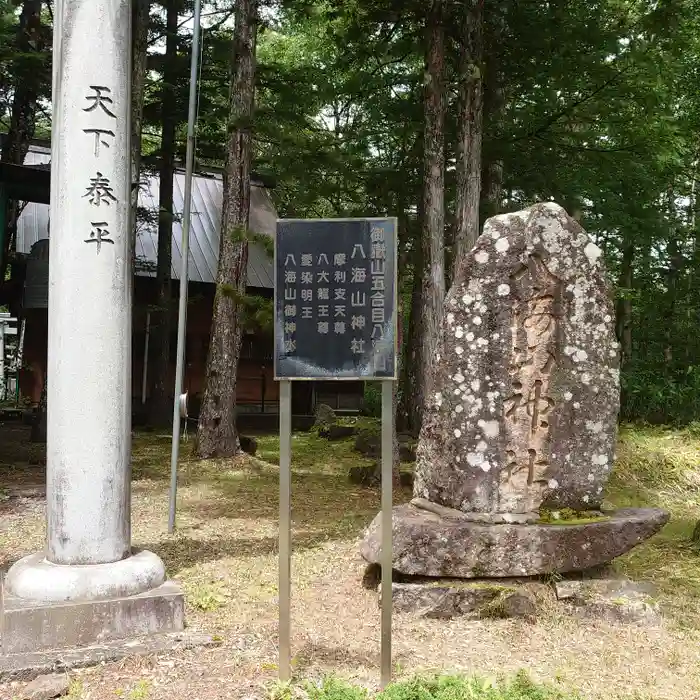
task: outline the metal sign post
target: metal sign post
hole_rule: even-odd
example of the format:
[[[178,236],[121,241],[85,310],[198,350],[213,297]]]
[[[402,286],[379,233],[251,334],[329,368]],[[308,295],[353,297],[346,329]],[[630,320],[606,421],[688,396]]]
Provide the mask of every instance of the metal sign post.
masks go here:
[[[291,435],[292,423],[291,392],[292,386],[290,381],[283,379],[280,383],[280,451],[279,512],[279,679],[284,682],[291,679],[291,656],[290,643],[291,621]]]
[[[385,379],[382,383],[382,424],[381,447],[381,530],[382,534],[381,555],[381,687],[385,688],[391,681],[392,659],[392,616],[393,602],[392,579],[393,562],[392,541],[392,518],[393,496],[392,488],[393,454],[393,426],[394,420],[393,401],[394,383]]]
[[[381,686],[387,685],[391,679],[392,543],[393,390],[397,374],[397,223],[395,218],[320,220],[278,220],[275,246],[275,379],[280,382],[280,500],[279,541],[279,679],[287,682],[291,676],[291,464],[292,382],[307,380],[382,380],[382,591],[381,634]]]
[[[184,201],[182,228],[181,266],[179,282],[179,294],[176,371],[173,412],[173,423],[171,447],[171,477],[169,505],[168,532],[172,534],[175,530],[177,497],[179,447],[180,441],[180,420],[182,416],[181,401],[184,374],[188,283],[189,238],[191,218],[192,187],[195,152],[195,136],[197,97],[197,83],[201,21],[201,0],[195,0],[194,9],[194,23],[190,69],[190,81],[188,115]]]

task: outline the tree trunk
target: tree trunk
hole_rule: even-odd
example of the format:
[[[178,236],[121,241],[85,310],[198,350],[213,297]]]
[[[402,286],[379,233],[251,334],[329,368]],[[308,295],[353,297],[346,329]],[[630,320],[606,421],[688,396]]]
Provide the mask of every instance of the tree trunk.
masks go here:
[[[36,107],[44,69],[34,60],[28,57],[43,52],[45,44],[41,20],[42,0],[24,0],[17,30],[17,51],[22,57],[17,62],[15,71],[9,129],[4,142],[1,157],[2,162],[22,165],[26,156],[30,141],[34,137],[36,124]],[[0,254],[0,284],[4,282],[10,253],[15,238],[17,221],[21,213],[20,202],[12,200],[8,204],[5,214],[5,236]]]
[[[153,382],[149,408],[149,421],[152,426],[167,427],[172,421],[172,398],[169,385],[171,320],[172,314],[171,302],[172,290],[171,276],[172,256],[173,193],[177,123],[175,85],[177,78],[177,40],[179,0],[167,0],[166,11],[166,48],[162,80],[161,101],[161,113],[162,129],[159,172],[158,252],[156,273],[157,295],[157,308],[152,317],[152,357],[151,362]]]
[[[211,336],[207,362],[205,389],[199,418],[197,452],[200,458],[232,456],[241,451],[235,421],[235,400],[237,372],[240,354],[242,332],[240,315],[242,298],[245,294],[248,251],[247,229],[249,216],[252,145],[251,123],[253,118],[257,19],[257,0],[239,0],[236,9],[232,57],[232,79],[230,100],[226,174],[224,189],[222,224],[216,293],[214,303]]]
[[[667,246],[669,261],[669,267],[667,275],[667,320],[665,329],[666,345],[664,352],[666,370],[671,373],[675,363],[674,352],[674,347],[676,339],[677,327],[676,319],[679,294],[679,280],[685,265],[685,260],[675,231],[668,242]]]
[[[131,171],[132,183],[131,196],[132,236],[136,237],[136,212],[138,204],[140,177],[143,112],[145,89],[145,82],[147,63],[148,34],[151,0],[134,0],[132,7],[132,66],[131,89]]]
[[[47,374],[44,372],[42,388],[38,407],[31,430],[30,439],[31,443],[41,443],[45,444],[47,440]]]
[[[458,270],[465,256],[475,244],[479,234],[479,205],[481,190],[481,154],[483,111],[483,20],[484,0],[470,0],[464,11],[463,45],[461,55],[459,98],[459,132],[458,139],[456,208],[453,261],[453,281],[457,279]]]
[[[487,161],[482,167],[482,184],[480,202],[480,225],[483,227],[485,220],[500,213],[502,208],[503,162],[499,159]]]
[[[481,227],[487,218],[498,214],[501,210],[503,174],[503,161],[498,149],[498,144],[494,139],[483,144],[482,151],[481,176],[481,192],[479,218]],[[505,104],[505,94],[503,86],[503,79],[492,50],[484,54],[485,72],[483,84],[483,123],[491,124],[492,132],[497,131],[497,125],[501,118],[503,108]],[[501,41],[501,30],[496,26],[495,36],[491,36],[491,43]]]
[[[420,389],[417,379],[417,370],[420,366],[422,332],[421,327],[421,313],[423,294],[423,255],[419,239],[414,242],[414,249],[412,255],[413,278],[410,309],[408,323],[408,329],[404,339],[404,346],[402,354],[402,363],[400,379],[401,383],[401,405],[399,411],[407,431],[417,437],[420,428],[422,409],[422,394],[416,389]],[[419,227],[422,219],[419,215]]]
[[[421,313],[421,350],[420,365],[414,368],[419,383],[415,391],[416,412],[420,412],[420,423],[426,398],[431,390],[439,332],[443,315],[443,306],[445,294],[444,212],[444,190],[445,52],[444,9],[442,0],[433,0],[427,19],[427,35],[425,85],[424,187],[424,214],[422,232],[423,264],[423,283]]]
[[[402,429],[417,437],[420,430],[422,393],[417,378],[417,370],[421,365],[421,332],[424,263],[421,239],[422,235],[425,203],[422,196],[418,202],[418,208],[410,255],[410,262],[412,270],[411,295],[407,330],[403,337],[402,362],[400,378],[401,390],[401,402],[399,410],[402,421]]]
[[[616,312],[616,328],[618,340],[621,345],[621,366],[624,367],[631,357],[632,351],[632,304],[630,293],[633,283],[634,247],[632,243],[627,243],[624,248],[618,284],[618,290],[625,290],[618,298]]]

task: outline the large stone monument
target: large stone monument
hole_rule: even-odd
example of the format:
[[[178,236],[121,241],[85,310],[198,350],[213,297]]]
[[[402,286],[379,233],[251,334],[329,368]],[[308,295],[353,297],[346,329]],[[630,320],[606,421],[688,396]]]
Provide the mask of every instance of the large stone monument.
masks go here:
[[[600,250],[560,206],[542,203],[524,211],[491,218],[463,265],[446,299],[433,391],[428,400],[418,449],[413,502],[395,508],[393,521],[394,569],[402,574],[472,578],[526,576],[583,570],[616,558],[658,531],[669,517],[659,509],[632,509],[600,513],[603,490],[614,461],[619,394],[618,346],[614,333],[614,313]],[[362,546],[362,554],[370,563],[380,563],[380,518],[372,523]]]
[[[131,4],[128,0],[61,0],[54,7],[53,121],[51,171],[51,229],[49,299],[47,456],[47,550],[18,561],[5,576],[2,628],[2,653],[11,654],[86,645],[118,638],[183,629],[183,596],[176,586],[166,582],[163,562],[148,551],[132,552],[130,518],[132,249],[130,225],[130,38]]]

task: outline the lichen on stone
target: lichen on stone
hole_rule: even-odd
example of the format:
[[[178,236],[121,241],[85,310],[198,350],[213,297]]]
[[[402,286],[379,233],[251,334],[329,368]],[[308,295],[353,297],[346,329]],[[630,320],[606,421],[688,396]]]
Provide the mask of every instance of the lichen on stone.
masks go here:
[[[619,396],[618,344],[614,335],[612,303],[599,249],[580,226],[553,202],[489,219],[474,249],[468,255],[446,298],[446,313],[439,341],[435,388],[443,400],[431,402],[425,413],[416,469],[416,488],[431,501],[464,511],[485,512],[531,512],[541,506],[585,510],[598,507],[602,488],[612,467]]]

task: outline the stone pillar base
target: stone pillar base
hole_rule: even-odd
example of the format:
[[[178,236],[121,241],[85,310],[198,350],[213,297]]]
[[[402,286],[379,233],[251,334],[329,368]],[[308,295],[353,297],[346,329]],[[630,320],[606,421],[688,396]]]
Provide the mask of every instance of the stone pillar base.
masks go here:
[[[50,563],[43,554],[30,555],[15,563],[8,572],[4,582],[0,625],[0,642],[3,655],[80,647],[113,640],[163,633],[180,632],[184,627],[184,597],[178,585],[165,581],[165,568],[159,557],[149,551],[139,551],[123,560],[109,564],[63,566]]]
[[[178,632],[184,630],[184,597],[179,586],[172,582],[166,582],[154,589],[137,595],[90,601],[57,602],[34,602],[19,598],[5,592],[2,611],[0,641],[2,656],[7,655],[76,648],[100,644],[110,641],[148,636],[156,634]]]
[[[9,594],[25,600],[55,603],[103,600],[135,595],[157,588],[165,581],[165,568],[159,557],[149,551],[134,551],[131,556],[113,563],[86,565],[59,565],[49,562],[43,553],[30,555],[18,561],[9,569],[5,581],[5,590]]]

